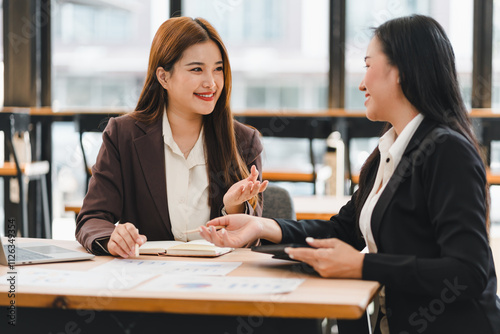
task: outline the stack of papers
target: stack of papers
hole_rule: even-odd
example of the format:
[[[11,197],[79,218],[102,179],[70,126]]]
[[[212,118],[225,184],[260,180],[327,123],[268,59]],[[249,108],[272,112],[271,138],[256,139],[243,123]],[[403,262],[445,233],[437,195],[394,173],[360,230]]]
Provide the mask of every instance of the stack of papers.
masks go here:
[[[153,291],[164,292],[168,291],[181,292],[195,292],[227,294],[262,294],[285,293],[290,292],[297,288],[304,280],[298,279],[225,276],[242,264],[239,262],[205,262],[183,261],[157,261],[134,259],[115,259],[87,271],[58,270],[39,268],[22,268],[15,274],[18,286],[52,287],[57,288],[123,290],[135,288],[142,291]],[[8,284],[8,274],[0,277],[0,285]]]
[[[126,274],[122,272],[116,271],[104,273],[97,275],[91,271],[82,271],[60,270],[37,268],[22,268],[16,273],[17,283],[20,287],[29,286],[81,289],[83,288],[90,289],[123,290],[130,289],[156,276],[156,274],[150,273],[144,273],[138,272],[131,274]],[[0,277],[0,284],[5,284],[7,279],[7,275]]]
[[[122,271],[127,273],[142,272],[146,272],[156,274],[179,275],[186,275],[225,276],[243,263],[241,262],[212,262],[178,261],[142,260],[138,259],[115,259],[111,261],[94,268],[89,271],[94,272],[118,272]]]
[[[225,277],[193,276],[175,276],[161,275],[161,276],[139,287],[138,290],[145,291],[157,291],[186,292],[207,293],[230,294],[273,294],[290,292],[296,289],[305,279],[284,279],[257,277],[235,277],[237,276]]]

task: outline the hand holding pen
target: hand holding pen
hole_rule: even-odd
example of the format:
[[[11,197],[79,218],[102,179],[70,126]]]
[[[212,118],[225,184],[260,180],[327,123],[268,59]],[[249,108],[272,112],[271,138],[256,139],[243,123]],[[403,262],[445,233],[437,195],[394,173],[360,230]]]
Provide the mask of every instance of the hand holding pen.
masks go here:
[[[124,224],[118,224],[112,234],[107,244],[107,248],[110,253],[115,256],[120,256],[124,258],[138,256],[139,251],[139,247],[145,243],[148,238],[144,235],[139,234],[139,230],[131,223],[126,223]]]

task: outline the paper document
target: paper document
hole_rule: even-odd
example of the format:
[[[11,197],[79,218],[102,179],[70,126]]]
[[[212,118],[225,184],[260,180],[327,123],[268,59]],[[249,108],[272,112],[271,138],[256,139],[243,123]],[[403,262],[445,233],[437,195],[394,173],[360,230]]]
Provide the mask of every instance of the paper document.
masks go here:
[[[133,288],[139,284],[156,276],[155,274],[149,273],[138,273],[132,274],[126,273],[122,270],[114,270],[104,273],[97,274],[89,271],[85,272],[81,271],[59,270],[36,268],[23,268],[18,270],[16,276],[18,286],[22,287],[27,286],[50,287],[63,288],[88,289],[124,290]],[[5,275],[0,278],[0,285],[8,284],[7,280],[10,275]]]
[[[152,260],[130,259],[115,259],[113,260],[91,269],[90,272],[104,272],[122,270],[127,273],[144,272],[157,274],[180,275],[224,276],[238,267],[243,262],[211,262],[189,261],[166,261]]]
[[[138,287],[138,290],[145,291],[162,291],[208,293],[237,294],[266,294],[287,293],[296,289],[305,279],[293,279],[254,277],[235,277],[237,276],[223,277],[189,276],[176,276],[162,275]]]

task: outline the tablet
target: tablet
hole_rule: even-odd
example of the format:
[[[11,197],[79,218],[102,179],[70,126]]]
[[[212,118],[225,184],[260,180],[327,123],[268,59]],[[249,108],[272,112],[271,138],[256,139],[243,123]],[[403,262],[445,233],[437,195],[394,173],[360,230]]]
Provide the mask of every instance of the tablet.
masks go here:
[[[292,247],[296,248],[301,247],[312,248],[310,245],[306,244],[297,244],[291,243],[293,244],[275,244],[269,245],[253,246],[251,249],[252,251],[264,253],[273,254],[273,258],[280,259],[295,261],[299,260],[291,259],[287,253],[285,253],[284,249],[288,247]]]

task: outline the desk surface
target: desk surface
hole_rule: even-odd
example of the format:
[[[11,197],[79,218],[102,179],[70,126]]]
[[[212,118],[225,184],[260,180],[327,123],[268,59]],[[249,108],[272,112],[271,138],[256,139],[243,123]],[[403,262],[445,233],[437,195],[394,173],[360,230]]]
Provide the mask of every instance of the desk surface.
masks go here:
[[[145,259],[172,261],[243,261],[242,265],[228,275],[233,276],[289,278],[306,278],[305,282],[292,292],[286,294],[252,295],[201,294],[173,292],[149,292],[132,290],[122,291],[101,291],[94,289],[45,289],[44,293],[35,287],[22,287],[22,292],[16,294],[16,306],[21,307],[57,308],[63,306],[69,309],[93,308],[97,306],[89,304],[90,300],[104,310],[113,311],[158,312],[189,314],[230,315],[260,315],[272,317],[315,318],[325,317],[350,319],[361,317],[368,305],[379,288],[379,283],[370,281],[331,279],[320,278],[316,275],[307,274],[303,267],[294,262],[272,259],[270,255],[252,252],[248,249],[238,249],[219,258],[211,259],[147,256],[140,256]],[[112,257],[100,256],[91,261],[60,263],[37,265],[47,269],[60,269],[85,271],[113,259]],[[7,285],[0,285],[0,305],[9,306],[8,289]],[[53,241],[53,243],[64,247],[84,251],[76,241]],[[9,269],[0,265],[0,275],[5,275]],[[18,239],[19,243],[31,239]],[[50,242],[41,238],[40,241]]]
[[[497,170],[493,171],[491,171],[488,167],[486,171],[487,177],[487,182],[491,185],[500,185],[500,171]]]
[[[17,171],[16,166],[14,162],[0,162],[0,170],[1,175],[8,176],[15,176],[17,175]]]
[[[329,220],[331,216],[337,214],[342,206],[349,202],[350,196],[341,197],[331,196],[321,196],[294,196],[293,198],[295,213],[296,211],[297,220],[306,219],[314,219]]]

